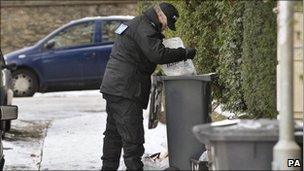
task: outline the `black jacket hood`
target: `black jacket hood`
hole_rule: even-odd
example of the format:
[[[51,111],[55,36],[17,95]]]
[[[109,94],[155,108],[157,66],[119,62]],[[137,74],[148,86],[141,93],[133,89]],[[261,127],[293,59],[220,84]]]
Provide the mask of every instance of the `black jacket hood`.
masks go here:
[[[150,8],[142,13],[144,14],[142,15],[146,16],[151,23],[151,25],[155,28],[157,32],[161,32],[162,24],[159,22],[158,17],[153,7]]]

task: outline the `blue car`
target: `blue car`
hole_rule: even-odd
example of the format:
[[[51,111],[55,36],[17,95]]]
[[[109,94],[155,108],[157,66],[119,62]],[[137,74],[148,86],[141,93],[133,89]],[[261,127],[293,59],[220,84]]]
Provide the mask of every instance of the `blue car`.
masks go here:
[[[115,37],[114,31],[122,21],[124,22],[133,18],[133,16],[109,16],[105,17],[91,17],[72,21],[54,31],[31,47],[27,47],[7,54],[4,57],[8,65],[15,63],[18,67],[12,74],[13,91],[15,96],[23,97],[26,96],[33,96],[35,92],[42,92],[59,91],[74,90],[95,89],[99,88],[113,44]]]

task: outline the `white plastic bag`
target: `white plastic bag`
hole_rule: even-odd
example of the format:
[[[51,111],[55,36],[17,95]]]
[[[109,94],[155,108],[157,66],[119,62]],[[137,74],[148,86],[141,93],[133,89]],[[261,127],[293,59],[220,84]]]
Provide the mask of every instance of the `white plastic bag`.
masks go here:
[[[188,60],[179,62],[161,65],[160,66],[165,75],[169,76],[173,76],[190,75],[196,75],[197,73],[192,61],[193,60],[188,59]],[[163,41],[164,46],[169,48],[176,49],[180,47],[185,48],[181,38],[177,37],[173,38],[167,39],[165,39]]]

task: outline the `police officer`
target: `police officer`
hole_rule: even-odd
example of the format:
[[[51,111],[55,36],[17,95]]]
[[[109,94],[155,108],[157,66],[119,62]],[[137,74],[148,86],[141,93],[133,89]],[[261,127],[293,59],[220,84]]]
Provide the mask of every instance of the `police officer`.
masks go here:
[[[164,47],[161,40],[165,37],[161,32],[169,27],[172,30],[176,31],[175,24],[179,16],[177,9],[172,4],[166,3],[160,3],[160,4],[150,8],[141,15],[127,22],[120,25],[115,32],[118,35],[115,42],[106,68],[101,87],[101,91],[107,102],[106,109],[108,115],[103,147],[103,154],[102,158],[103,162],[102,170],[117,170],[119,166],[119,161],[122,147],[124,151],[124,158],[125,164],[128,170],[143,170],[143,165],[141,158],[144,153],[144,145],[143,110],[147,108],[151,84],[150,78],[155,69],[157,64],[166,64],[194,58],[197,50],[190,48],[185,48],[172,49]]]

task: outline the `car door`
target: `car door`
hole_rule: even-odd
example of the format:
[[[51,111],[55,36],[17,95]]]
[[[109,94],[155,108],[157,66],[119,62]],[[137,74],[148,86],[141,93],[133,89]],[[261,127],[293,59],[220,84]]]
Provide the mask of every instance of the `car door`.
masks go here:
[[[98,46],[94,47],[94,53],[90,56],[92,56],[86,63],[84,67],[84,79],[88,82],[92,82],[98,87],[100,86],[105,70],[111,51],[115,39],[115,35],[114,31],[119,25],[122,21],[120,20],[99,20],[96,28],[99,29],[96,31],[98,38],[97,36]]]
[[[47,48],[43,51],[40,59],[40,63],[42,68],[42,74],[45,80],[49,86],[71,85],[72,86],[80,86],[84,83],[83,76],[83,66],[87,59],[91,57],[91,50],[90,48],[94,46],[95,40],[94,34],[95,26],[95,21],[87,21],[71,25],[63,29],[53,36],[47,41],[45,46],[53,46]]]

